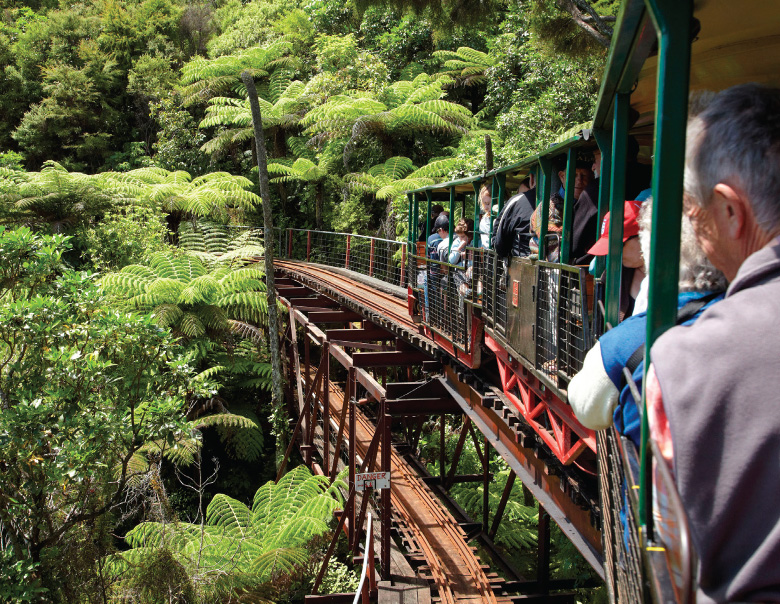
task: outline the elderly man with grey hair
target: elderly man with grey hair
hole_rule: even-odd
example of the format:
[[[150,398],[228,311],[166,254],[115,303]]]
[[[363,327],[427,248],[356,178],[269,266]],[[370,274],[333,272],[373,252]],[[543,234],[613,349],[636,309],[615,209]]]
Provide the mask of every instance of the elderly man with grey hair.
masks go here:
[[[643,355],[646,332],[647,314],[642,312],[626,319],[604,335],[586,355],[581,371],[574,376],[568,387],[568,400],[579,421],[586,427],[596,430],[605,429],[614,423],[619,432],[628,437],[639,447],[641,420],[638,409],[623,373],[623,367],[628,366],[634,382],[641,392],[644,373]],[[687,217],[682,218],[679,276],[678,323],[686,325],[696,320],[703,310],[722,299],[726,286],[725,276],[710,263],[697,243],[693,229]],[[652,211],[652,199],[643,204],[639,214],[639,242],[643,259],[649,258]]]
[[[653,346],[646,386],[650,432],[670,466],[688,518],[699,563],[698,602],[753,601],[780,601],[780,343],[777,324],[780,307],[780,89],[748,84],[722,91],[688,124],[684,207],[701,246],[713,264],[731,281],[724,300],[702,314],[694,326],[670,328]]]

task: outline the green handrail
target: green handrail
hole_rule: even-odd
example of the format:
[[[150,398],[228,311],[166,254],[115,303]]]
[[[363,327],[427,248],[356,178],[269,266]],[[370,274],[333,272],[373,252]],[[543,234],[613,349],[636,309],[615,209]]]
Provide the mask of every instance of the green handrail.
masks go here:
[[[649,272],[650,276],[645,358],[649,364],[651,344],[667,329],[676,323],[684,164],[685,161],[683,137],[686,130],[690,65],[690,30],[692,19],[692,2],[681,2],[677,0],[644,0],[659,36],[659,56],[657,74],[657,96],[655,128],[655,153],[652,179],[653,201],[652,233]],[[652,539],[652,491],[651,454],[648,446],[649,428],[647,417],[645,389],[643,387],[639,518],[648,539]]]
[[[576,148],[570,147],[567,153],[566,183],[565,190],[560,252],[559,257],[559,262],[565,264],[569,264],[571,244],[574,198],[574,188],[576,176]]]
[[[618,324],[619,320],[620,293],[622,270],[622,249],[626,172],[626,164],[628,133],[628,113],[630,98],[629,93],[617,93],[615,103],[613,130],[610,195],[610,206],[609,251],[607,259],[607,268],[605,301],[606,309],[606,322],[614,326]]]

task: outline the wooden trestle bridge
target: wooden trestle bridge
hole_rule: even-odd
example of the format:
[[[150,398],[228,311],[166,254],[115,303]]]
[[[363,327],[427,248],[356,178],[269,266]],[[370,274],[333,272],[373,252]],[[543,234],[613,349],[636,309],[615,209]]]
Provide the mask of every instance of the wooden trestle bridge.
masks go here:
[[[295,426],[291,447],[297,445],[305,461],[315,472],[334,477],[347,466],[351,488],[335,534],[347,534],[353,554],[360,559],[368,507],[374,507],[377,565],[370,565],[379,582],[370,581],[372,595],[379,591],[384,602],[573,602],[574,581],[549,579],[551,517],[603,578],[596,480],[583,484],[581,471],[575,472],[548,453],[534,431],[526,424],[486,370],[468,371],[449,359],[410,319],[406,290],[371,277],[336,268],[303,262],[276,260],[277,296],[290,309],[286,333],[286,371],[290,372],[288,399]],[[538,574],[532,578],[518,575],[493,544],[516,476],[540,505],[538,533]],[[444,439],[444,416],[449,414],[462,416],[462,426],[453,459],[440,458],[440,474],[432,477],[414,455],[424,423],[437,418]],[[457,482],[483,482],[483,518],[472,519],[447,496],[447,489]],[[497,453],[512,470],[498,508],[490,510],[488,501],[489,459]],[[390,471],[392,488],[378,492],[378,497],[355,492],[355,472]],[[482,464],[482,472],[468,476],[455,473],[467,439],[472,439]],[[351,596],[311,595],[306,599],[330,602],[352,601]]]

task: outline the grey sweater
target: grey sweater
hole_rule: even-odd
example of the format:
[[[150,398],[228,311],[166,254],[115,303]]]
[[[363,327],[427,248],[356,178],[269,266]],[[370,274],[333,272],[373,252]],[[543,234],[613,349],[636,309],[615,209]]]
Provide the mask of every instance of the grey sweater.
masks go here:
[[[669,423],[674,451],[674,475],[688,516],[699,561],[699,602],[750,601],[780,601],[780,238],[745,259],[727,292],[725,300],[705,312],[693,326],[672,328],[657,340],[651,351]]]

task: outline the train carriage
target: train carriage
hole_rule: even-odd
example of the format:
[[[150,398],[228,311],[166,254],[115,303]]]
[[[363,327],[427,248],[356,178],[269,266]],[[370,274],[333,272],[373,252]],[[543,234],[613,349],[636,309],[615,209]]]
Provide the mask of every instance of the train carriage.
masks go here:
[[[580,425],[568,403],[569,383],[581,368],[585,355],[603,333],[620,322],[624,202],[636,185],[628,168],[631,140],[639,150],[638,163],[645,166],[652,191],[652,244],[648,263],[649,293],[645,358],[653,341],[676,321],[685,138],[690,92],[717,91],[748,81],[780,85],[780,11],[777,3],[764,0],[624,0],[619,12],[593,122],[572,128],[547,150],[513,165],[408,192],[407,239],[401,242],[343,234],[287,230],[280,255],[363,273],[375,284],[406,297],[409,315],[455,364],[496,375],[504,397],[560,464],[597,477],[601,500],[598,524],[603,534],[603,559],[610,600],[618,602],[659,601],[691,602],[696,590],[695,557],[671,474],[662,472],[658,475],[671,499],[668,513],[681,528],[676,543],[660,543],[653,526],[651,463],[656,452],[644,424],[639,449],[613,428],[595,432]],[[459,217],[480,222],[480,190],[485,185],[490,192],[488,216],[491,228],[519,184],[530,174],[535,178],[539,211],[538,250],[533,256],[501,258],[489,243],[484,247],[475,225],[470,243],[456,263],[428,255],[426,241],[433,228],[432,207],[440,204],[449,212],[449,242]],[[597,151],[601,154],[597,227],[609,211],[609,253],[591,267],[575,264],[572,252],[575,171],[578,161],[592,162]],[[554,233],[548,222],[551,193],[563,188],[562,226]],[[562,180],[554,165],[565,162]],[[640,410],[644,403],[636,392]]]
[[[425,329],[451,354],[472,368],[494,355],[505,394],[563,464],[582,463],[593,453],[598,453],[605,563],[610,598],[614,601],[692,601],[695,591],[695,562],[680,501],[672,496],[670,509],[683,529],[676,545],[660,544],[653,530],[649,465],[654,454],[645,426],[640,451],[613,429],[596,434],[580,425],[567,403],[567,384],[600,333],[619,322],[623,209],[627,188],[627,158],[630,136],[645,152],[644,162],[652,161],[653,219],[646,352],[661,332],[675,323],[685,134],[689,92],[718,91],[743,82],[780,83],[780,12],[773,2],[711,0],[687,2],[627,0],[621,7],[593,121],[538,155],[477,177],[409,191],[409,258],[418,280],[409,279],[410,302]],[[543,205],[539,255],[500,259],[492,249],[470,248],[472,271],[466,317],[450,313],[452,292],[426,298],[421,283],[454,267],[441,267],[424,258],[417,246],[418,225],[429,224],[431,202],[448,199],[451,217],[460,202],[465,216],[468,196],[477,223],[479,187],[484,183],[492,190],[491,225],[518,182],[530,172],[536,176],[538,205]],[[598,221],[610,211],[609,254],[596,264],[596,283],[586,267],[569,264],[573,204],[573,176],[576,159],[599,149],[602,154]],[[562,155],[568,161],[559,259],[551,263],[546,257],[548,202],[559,183],[551,165]],[[467,326],[473,327],[465,346],[457,346],[455,332]],[[666,490],[675,495],[672,475],[661,473]],[[480,330],[485,333],[481,351],[474,338]]]

